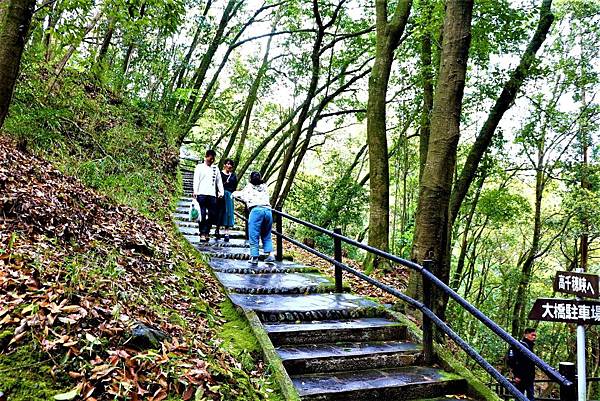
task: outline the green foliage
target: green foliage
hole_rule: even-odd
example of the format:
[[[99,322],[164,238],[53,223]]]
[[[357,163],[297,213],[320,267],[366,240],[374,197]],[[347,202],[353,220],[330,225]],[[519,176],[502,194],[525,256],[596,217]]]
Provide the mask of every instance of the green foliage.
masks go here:
[[[359,185],[353,177],[347,174],[349,162],[343,160],[339,154],[335,154],[323,165],[324,175],[320,176],[305,174],[300,176],[290,195],[290,205],[294,210],[294,214],[300,218],[330,229],[337,227],[341,228],[344,235],[349,236],[355,236],[360,231],[365,210],[366,193],[363,187]],[[313,230],[302,227],[294,228],[295,235],[299,238],[314,238],[317,246],[330,252],[333,248],[333,241],[329,236],[316,234]]]
[[[483,216],[489,218],[490,222],[495,225],[512,224],[519,222],[527,214],[531,212],[531,207],[528,200],[519,194],[511,194],[507,188],[495,189],[485,190],[481,195],[477,205],[478,212]]]
[[[169,212],[171,194],[176,191],[175,181],[178,152],[174,145],[180,130],[174,118],[144,103],[120,99],[114,94],[90,83],[90,76],[68,76],[61,83],[64,92],[44,99],[44,82],[38,78],[45,71],[30,66],[23,71],[24,81],[16,93],[10,116],[7,120],[4,129],[32,151],[50,158],[65,173],[76,176],[89,186],[98,189],[118,202],[134,207],[149,216],[166,217]]]

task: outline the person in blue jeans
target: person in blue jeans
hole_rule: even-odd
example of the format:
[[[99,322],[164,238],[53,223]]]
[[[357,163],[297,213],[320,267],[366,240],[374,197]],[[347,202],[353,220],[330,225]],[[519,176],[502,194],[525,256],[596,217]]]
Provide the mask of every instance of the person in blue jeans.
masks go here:
[[[250,211],[248,221],[248,232],[250,248],[250,258],[249,263],[252,265],[258,265],[259,249],[259,240],[262,241],[264,253],[268,255],[264,262],[274,262],[273,249],[271,234],[273,220],[267,186],[263,181],[259,172],[252,172],[250,175],[250,181],[243,190],[233,192],[232,196],[243,200],[246,204]]]

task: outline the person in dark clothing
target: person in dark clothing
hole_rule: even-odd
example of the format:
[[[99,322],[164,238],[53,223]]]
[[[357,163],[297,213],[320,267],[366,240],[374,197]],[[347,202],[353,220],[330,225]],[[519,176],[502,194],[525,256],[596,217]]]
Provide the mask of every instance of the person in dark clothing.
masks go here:
[[[234,206],[233,199],[231,195],[233,192],[237,190],[238,180],[236,174],[233,172],[235,165],[234,161],[230,159],[226,159],[223,165],[223,169],[221,172],[221,179],[224,189],[224,196],[218,200],[219,214],[216,227],[217,237],[218,239],[220,236],[220,226],[224,227],[224,241],[229,242],[229,229],[233,227],[235,223],[234,218]]]
[[[529,400],[534,401],[534,390],[535,368],[534,362],[527,357],[519,350],[511,346],[508,353],[508,364],[513,374],[513,382],[516,388],[524,394]],[[524,335],[520,342],[523,346],[533,352],[534,344],[537,337],[536,329],[531,328],[527,328],[524,333]]]

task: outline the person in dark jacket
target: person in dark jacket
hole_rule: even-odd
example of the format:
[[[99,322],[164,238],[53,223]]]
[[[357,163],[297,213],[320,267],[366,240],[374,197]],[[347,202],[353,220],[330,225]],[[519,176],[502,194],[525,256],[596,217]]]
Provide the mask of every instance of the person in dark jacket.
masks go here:
[[[511,346],[508,353],[508,364],[513,374],[513,382],[516,388],[524,394],[529,400],[534,401],[534,390],[535,368],[535,363],[517,349]],[[524,330],[524,335],[520,342],[523,346],[533,352],[534,344],[537,337],[536,329],[528,328]]]
[[[220,238],[220,226],[224,227],[224,241],[228,242],[230,237],[229,230],[235,225],[234,216],[234,204],[231,194],[237,190],[238,182],[237,175],[233,172],[235,165],[234,161],[230,159],[226,159],[223,165],[223,169],[221,172],[221,178],[224,189],[224,196],[218,200],[219,211],[218,220],[216,228],[216,234],[217,238]]]

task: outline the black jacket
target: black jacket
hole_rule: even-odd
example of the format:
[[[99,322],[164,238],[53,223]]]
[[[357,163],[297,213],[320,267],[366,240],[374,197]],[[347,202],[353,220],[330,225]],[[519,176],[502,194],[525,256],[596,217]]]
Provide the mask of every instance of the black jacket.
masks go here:
[[[508,364],[512,371],[514,376],[520,378],[523,383],[532,383],[535,378],[535,364],[520,351],[511,346],[509,350],[507,358],[508,360]],[[534,343],[525,338],[524,338],[519,342],[524,346],[533,352]]]

